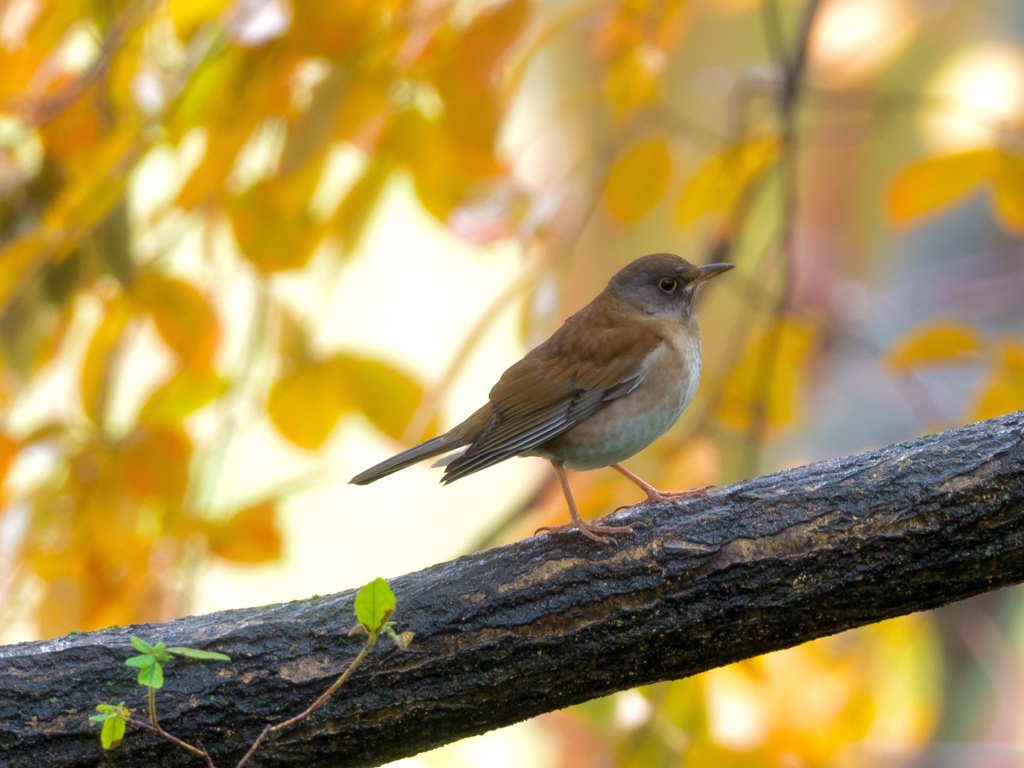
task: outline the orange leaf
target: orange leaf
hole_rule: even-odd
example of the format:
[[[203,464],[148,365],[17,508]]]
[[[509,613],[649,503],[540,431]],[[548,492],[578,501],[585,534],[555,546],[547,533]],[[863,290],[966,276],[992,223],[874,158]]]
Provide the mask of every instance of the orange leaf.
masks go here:
[[[778,157],[779,149],[778,141],[772,137],[751,141],[737,146],[729,147],[708,159],[686,185],[676,207],[676,221],[682,225],[688,225],[706,213],[717,212],[729,215],[735,207],[748,186],[756,180],[774,164]]]
[[[133,293],[143,309],[150,314],[162,339],[175,352],[179,355],[184,365],[200,369],[210,367],[220,339],[220,326],[217,314],[204,295],[190,282],[165,276],[156,271],[150,270],[142,274],[133,289]]]
[[[998,166],[998,151],[986,148],[927,158],[911,165],[900,172],[890,186],[887,199],[887,211],[894,224],[905,224],[919,216],[951,203],[981,183],[992,178]]]
[[[282,435],[297,446],[310,450],[316,450],[326,441],[341,415],[350,407],[343,391],[344,384],[336,366],[329,360],[302,365],[280,378],[271,388],[267,408],[272,422]]]
[[[976,329],[965,323],[953,320],[939,320],[926,323],[916,328],[891,347],[885,357],[887,365],[894,370],[902,373],[920,365],[951,364],[977,361],[979,353],[984,349],[984,341]]]
[[[19,443],[12,438],[5,434],[0,433],[0,483],[6,476],[11,462],[19,450]],[[3,509],[0,509],[1,514]]]
[[[97,109],[96,103],[100,95],[95,88],[89,88],[79,95],[53,118],[42,125],[38,131],[48,153],[60,157],[71,157],[89,152],[100,139],[104,131],[104,119],[101,110]]]
[[[81,374],[81,395],[83,408],[86,415],[95,422],[100,421],[105,405],[122,334],[129,321],[133,316],[131,308],[122,295],[106,303],[104,316],[97,327],[85,353]]]
[[[456,42],[450,72],[456,79],[460,87],[475,90],[483,90],[495,84],[495,67],[506,50],[518,37],[528,15],[529,3],[525,0],[510,0],[499,5],[487,5],[475,16]]]
[[[995,197],[994,202],[998,220],[1008,231],[1019,236],[1024,236],[1024,156],[999,153],[1000,164],[996,177]]]
[[[611,169],[605,189],[605,202],[612,217],[623,223],[631,223],[645,216],[661,199],[667,189],[671,173],[671,159],[667,141],[663,139],[652,139],[633,146],[618,157]]]
[[[191,441],[181,428],[160,428],[143,434],[141,438],[130,438],[119,454],[120,470],[125,489],[130,495],[143,502],[162,502],[169,505],[180,503],[187,488],[192,451]]]
[[[282,554],[283,538],[278,525],[276,505],[272,502],[265,502],[236,511],[227,521],[211,525],[208,533],[210,551],[215,555],[235,563],[257,564],[279,560]]]

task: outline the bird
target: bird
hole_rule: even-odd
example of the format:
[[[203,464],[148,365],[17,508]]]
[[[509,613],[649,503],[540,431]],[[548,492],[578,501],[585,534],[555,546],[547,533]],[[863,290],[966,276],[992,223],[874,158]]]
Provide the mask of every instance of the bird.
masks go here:
[[[646,495],[644,502],[678,499],[706,492],[706,488],[662,493],[620,464],[666,433],[690,403],[696,391],[701,369],[701,342],[694,304],[697,291],[708,280],[734,267],[722,262],[699,267],[672,253],[655,253],[638,258],[618,271],[599,295],[566,320],[554,334],[506,370],[490,391],[488,402],[446,433],[408,449],[354,476],[349,483],[363,486],[428,458],[445,455],[433,465],[445,467],[442,483],[447,484],[515,456],[542,457],[551,462],[569,508],[570,523],[537,529],[552,534],[576,531],[601,544],[615,543],[615,535],[631,532],[631,526],[618,526],[586,521],[579,514],[565,472],[611,467],[636,484]]]

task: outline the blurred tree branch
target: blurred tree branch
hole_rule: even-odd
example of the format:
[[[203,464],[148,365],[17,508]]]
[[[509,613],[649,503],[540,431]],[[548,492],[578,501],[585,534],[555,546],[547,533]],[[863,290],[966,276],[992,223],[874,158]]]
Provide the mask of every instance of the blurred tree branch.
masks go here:
[[[1024,411],[898,445],[738,483],[684,504],[637,507],[620,517],[648,524],[617,546],[602,548],[575,536],[543,536],[466,557],[393,580],[400,626],[417,634],[409,652],[378,651],[313,721],[267,744],[260,765],[374,765],[631,686],[680,677],[857,626],[936,606],[1024,580]],[[181,738],[203,744],[221,766],[231,764],[265,725],[301,710],[353,656],[359,643],[350,638],[353,593],[182,619],[161,625],[111,629],[0,649],[0,766],[35,765],[87,766],[99,760],[98,730],[87,722],[95,703],[122,701],[139,708],[146,697],[123,661],[130,653],[129,634],[229,653],[234,661],[224,669],[183,663],[171,668],[160,698],[164,726]],[[189,765],[195,760],[144,734],[130,733],[104,765]]]

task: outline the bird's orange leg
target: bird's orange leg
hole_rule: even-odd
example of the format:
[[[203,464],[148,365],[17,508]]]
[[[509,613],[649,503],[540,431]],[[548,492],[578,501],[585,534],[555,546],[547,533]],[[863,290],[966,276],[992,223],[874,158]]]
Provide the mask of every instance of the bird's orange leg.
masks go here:
[[[664,492],[657,489],[618,463],[610,466],[639,487],[646,495],[646,499],[638,504],[669,501],[692,497],[698,497],[706,495],[708,491],[716,487],[711,485],[678,492]],[[628,505],[615,510],[629,508],[636,505]]]
[[[616,542],[612,536],[603,534],[622,534],[632,532],[632,526],[608,526],[586,522],[580,515],[576,506],[567,478],[564,468],[559,464],[551,462],[555,471],[566,499],[571,517],[571,522],[563,525],[555,526],[546,526],[536,529],[534,536],[542,532],[553,533],[563,533],[578,530],[587,537],[599,543],[606,544],[612,544]]]

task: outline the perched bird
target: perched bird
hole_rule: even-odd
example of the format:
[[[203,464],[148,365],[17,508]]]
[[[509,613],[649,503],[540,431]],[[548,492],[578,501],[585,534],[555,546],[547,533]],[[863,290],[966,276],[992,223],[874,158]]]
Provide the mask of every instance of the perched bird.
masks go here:
[[[353,477],[350,483],[364,485],[430,457],[451,453],[436,464],[446,466],[442,482],[449,483],[514,456],[539,456],[551,461],[569,506],[570,524],[540,529],[555,532],[577,530],[597,542],[612,543],[608,535],[630,532],[630,527],[585,522],[578,513],[564,470],[585,470],[611,466],[640,487],[649,501],[679,498],[701,492],[662,493],[619,464],[644,448],[672,426],[695,395],[701,368],[701,346],[694,306],[695,292],[705,281],[732,268],[730,264],[719,263],[698,267],[675,255],[660,253],[642,257],[622,268],[592,302],[567,319],[551,337],[505,371],[489,395],[489,402],[448,432],[398,454]]]

